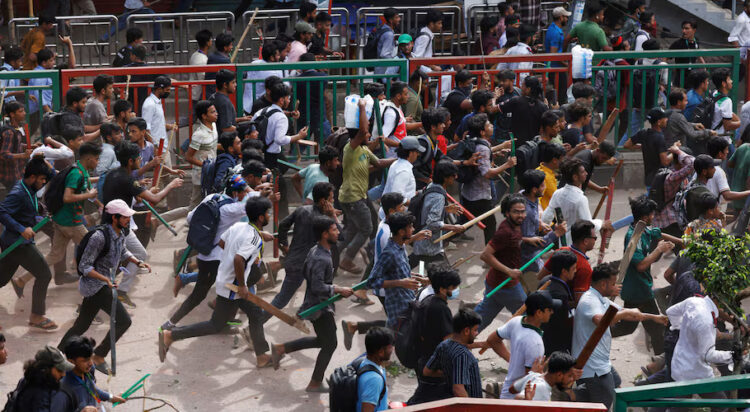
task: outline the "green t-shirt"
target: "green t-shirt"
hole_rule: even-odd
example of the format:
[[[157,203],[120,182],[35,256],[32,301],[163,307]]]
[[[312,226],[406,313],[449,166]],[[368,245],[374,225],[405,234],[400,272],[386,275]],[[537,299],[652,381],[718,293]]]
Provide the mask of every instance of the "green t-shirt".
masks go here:
[[[317,183],[322,182],[329,183],[329,178],[323,172],[320,167],[320,164],[312,164],[299,171],[299,175],[304,179],[303,194],[303,203],[304,199],[308,199],[313,200],[312,192],[314,187]]]
[[[62,226],[77,226],[83,224],[84,206],[83,201],[69,203],[63,203],[62,207],[53,217],[54,222]],[[70,171],[66,177],[65,184],[65,188],[72,188],[76,194],[82,193],[90,188],[89,175],[87,171],[77,162],[75,167]]]
[[[343,150],[342,162],[343,168],[343,183],[339,192],[339,202],[352,203],[367,197],[367,192],[369,184],[369,165],[378,163],[378,159],[365,145],[361,145],[354,149],[351,148],[350,143],[347,143]]]
[[[652,242],[661,238],[661,229],[653,227],[647,227],[643,233],[629,265],[622,286],[621,296],[624,302],[639,304],[652,300],[654,296],[652,288],[653,284],[653,279],[650,272],[650,268],[643,272],[639,272],[636,268],[637,264],[644,260],[649,253],[650,253]],[[625,237],[626,246],[629,242],[634,230],[634,226],[632,223]]]
[[[409,97],[403,109],[405,116],[412,116],[414,122],[420,122],[422,117],[423,110],[423,106],[415,91],[409,88]]]
[[[750,174],[750,144],[745,143],[741,145],[734,153],[729,161],[734,163],[733,173],[733,177],[730,185],[730,189],[735,192],[741,192],[746,190],[746,182]],[[731,204],[734,209],[740,210],[744,207],[745,199],[741,199],[739,200],[734,200]]]
[[[579,23],[570,31],[569,35],[573,38],[578,37],[578,44],[594,51],[601,51],[604,47],[608,45],[606,35],[602,28],[596,23],[589,20],[582,21],[584,22]]]

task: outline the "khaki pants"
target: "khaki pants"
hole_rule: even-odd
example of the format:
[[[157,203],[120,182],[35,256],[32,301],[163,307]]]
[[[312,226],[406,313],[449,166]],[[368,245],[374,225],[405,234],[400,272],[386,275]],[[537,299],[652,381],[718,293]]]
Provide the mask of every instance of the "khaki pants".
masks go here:
[[[62,226],[53,222],[54,232],[50,252],[46,258],[48,265],[53,266],[64,258],[68,243],[71,239],[76,245],[81,241],[88,231],[84,225],[70,226]]]
[[[199,204],[200,204],[203,199],[201,195],[201,185],[198,185],[192,184],[192,189],[189,208],[192,210],[193,209]]]
[[[539,283],[537,276],[538,272],[534,271],[526,271],[522,273],[522,274],[519,280],[523,287],[527,295],[537,290]]]

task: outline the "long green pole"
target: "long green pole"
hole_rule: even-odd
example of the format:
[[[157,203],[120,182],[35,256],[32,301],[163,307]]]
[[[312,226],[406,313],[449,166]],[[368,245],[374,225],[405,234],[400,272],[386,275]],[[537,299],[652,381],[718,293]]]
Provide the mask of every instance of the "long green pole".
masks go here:
[[[23,243],[26,239],[19,235],[19,238],[4,251],[0,255],[0,260],[1,260],[16,248]],[[44,225],[50,221],[50,217],[48,216],[43,219],[34,226],[33,225],[32,229],[35,233],[39,231]]]
[[[289,162],[279,159],[278,158],[277,162],[288,167],[298,171],[302,170],[303,168],[299,166]]]
[[[326,300],[300,313],[299,317],[304,318],[303,319],[337,301],[344,297],[340,294],[336,294]],[[367,284],[367,280],[365,280],[359,283],[358,283],[352,287],[352,290],[356,291],[364,288]]]
[[[177,266],[175,268],[175,275],[179,275],[181,269],[185,263],[189,256],[192,248],[189,244],[184,251]]]
[[[143,199],[142,200],[142,201],[147,207],[157,218],[174,236],[178,236],[178,234],[172,226],[168,224],[158,212],[154,209],[150,203]]]
[[[554,243],[551,243],[531,259],[518,269],[522,272],[543,255],[554,247]],[[501,284],[496,287],[485,296],[485,299],[489,298],[507,284],[511,279],[509,276],[508,278],[501,283]]]

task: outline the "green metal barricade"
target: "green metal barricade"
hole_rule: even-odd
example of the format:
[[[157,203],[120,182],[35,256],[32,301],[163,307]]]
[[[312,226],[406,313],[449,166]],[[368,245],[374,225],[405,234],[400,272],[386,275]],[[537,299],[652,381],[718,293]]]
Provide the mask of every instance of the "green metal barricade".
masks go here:
[[[245,88],[250,86],[253,101],[259,97],[256,93],[256,84],[264,82],[266,78],[253,74],[257,72],[280,71],[284,73],[283,80],[291,84],[292,92],[291,106],[287,109],[292,112],[295,108],[295,102],[299,102],[300,109],[308,116],[314,115],[319,117],[317,124],[317,130],[309,130],[307,134],[316,136],[319,146],[324,145],[324,140],[328,137],[324,131],[324,125],[327,115],[325,106],[326,92],[330,92],[332,115],[330,127],[337,126],[337,113],[343,110],[338,107],[339,93],[344,92],[343,96],[352,94],[352,86],[356,87],[360,95],[364,94],[365,83],[384,80],[386,93],[388,96],[390,86],[393,81],[408,81],[408,61],[404,59],[393,59],[391,60],[362,60],[256,64],[247,64],[237,65],[237,104],[238,112],[244,107],[245,99]],[[359,74],[329,74],[322,76],[309,76],[297,77],[298,72],[310,69],[322,72],[337,71],[355,73]],[[365,68],[390,67],[394,73],[388,74],[377,74],[365,72]],[[321,107],[311,107],[311,93],[317,93],[317,101]],[[302,124],[310,124],[306,119],[301,118]]]
[[[45,91],[51,91],[52,95],[52,110],[56,111],[60,110],[61,99],[60,84],[60,76],[58,70],[43,70],[9,71],[0,71],[0,82],[5,88],[5,93],[20,91],[24,92],[24,98],[15,97],[17,101],[23,102],[26,110],[26,124],[29,124],[31,118],[30,107],[30,94],[36,98],[38,110],[42,112],[43,96]],[[47,86],[23,86],[31,79],[41,79],[46,78],[51,79],[51,84]],[[20,80],[20,85],[11,87],[7,85],[10,80]],[[39,120],[41,123],[41,116]]]
[[[679,382],[673,382],[651,385],[615,389],[615,397],[614,412],[627,412],[629,407],[683,407],[687,408],[700,407],[732,408],[750,408],[750,399],[692,399],[692,394],[704,394],[716,392],[730,391],[738,389],[750,389],[750,375],[734,375],[725,377]]]
[[[648,96],[658,105],[660,91],[658,86],[647,91],[647,75],[655,75],[656,86],[662,83],[668,86],[663,97],[668,96],[669,86],[678,86],[689,90],[690,86],[686,84],[688,71],[701,69],[709,71],[722,67],[730,70],[734,85],[730,95],[735,107],[739,108],[740,49],[708,49],[706,50],[663,50],[630,52],[595,52],[593,58],[592,81],[599,91],[599,101],[620,108],[627,112],[628,126],[626,130],[628,136],[643,126],[649,107],[645,107]],[[713,59],[721,57],[721,61],[702,63],[670,63],[676,58],[698,58],[700,57]],[[657,59],[667,64],[651,65],[631,64],[641,59]],[[606,60],[613,60],[627,58],[629,65],[599,65]],[[609,91],[611,78],[609,74],[614,71],[615,97]],[[605,123],[610,110],[606,110],[607,104],[603,104],[603,121]],[[640,76],[640,91],[635,90],[636,76]],[[620,136],[616,134],[615,144],[621,146]],[[640,101],[634,102],[633,96],[639,93]],[[617,131],[620,125],[618,118],[613,129]],[[662,81],[666,72],[666,81]],[[669,102],[664,102],[667,107]]]

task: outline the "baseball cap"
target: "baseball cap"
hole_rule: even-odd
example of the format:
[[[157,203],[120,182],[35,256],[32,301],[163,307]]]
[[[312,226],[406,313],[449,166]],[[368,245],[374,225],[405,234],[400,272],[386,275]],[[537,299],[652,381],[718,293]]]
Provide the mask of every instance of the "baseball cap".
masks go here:
[[[533,314],[540,310],[548,309],[559,310],[562,306],[562,301],[558,299],[553,299],[551,295],[548,291],[544,290],[545,291],[537,291],[528,295],[525,302],[526,306],[526,314]]]
[[[416,150],[421,153],[425,152],[426,149],[421,145],[416,137],[412,136],[408,136],[403,138],[400,142],[399,146],[407,151]]]
[[[406,44],[412,42],[413,40],[412,36],[406,33],[402,33],[398,38],[398,44]]]
[[[567,11],[564,7],[558,6],[553,9],[552,14],[554,18],[556,18],[562,16],[571,16],[572,14],[571,12]]]
[[[295,31],[299,33],[315,33],[315,30],[312,25],[304,21],[298,21],[295,25]]]
[[[53,366],[57,369],[61,371],[66,372],[71,371],[74,367],[74,365],[68,361],[60,350],[53,346],[47,345],[36,353],[35,358],[36,360]]]
[[[163,76],[159,76],[155,79],[154,84],[154,89],[161,88],[170,87],[171,85],[171,80],[169,77]]]
[[[647,117],[650,123],[653,123],[663,118],[667,117],[666,113],[663,109],[659,107],[656,107],[649,110]]]
[[[127,217],[131,216],[136,212],[128,206],[122,199],[114,199],[105,205],[105,210],[107,214],[112,215],[119,215]]]

